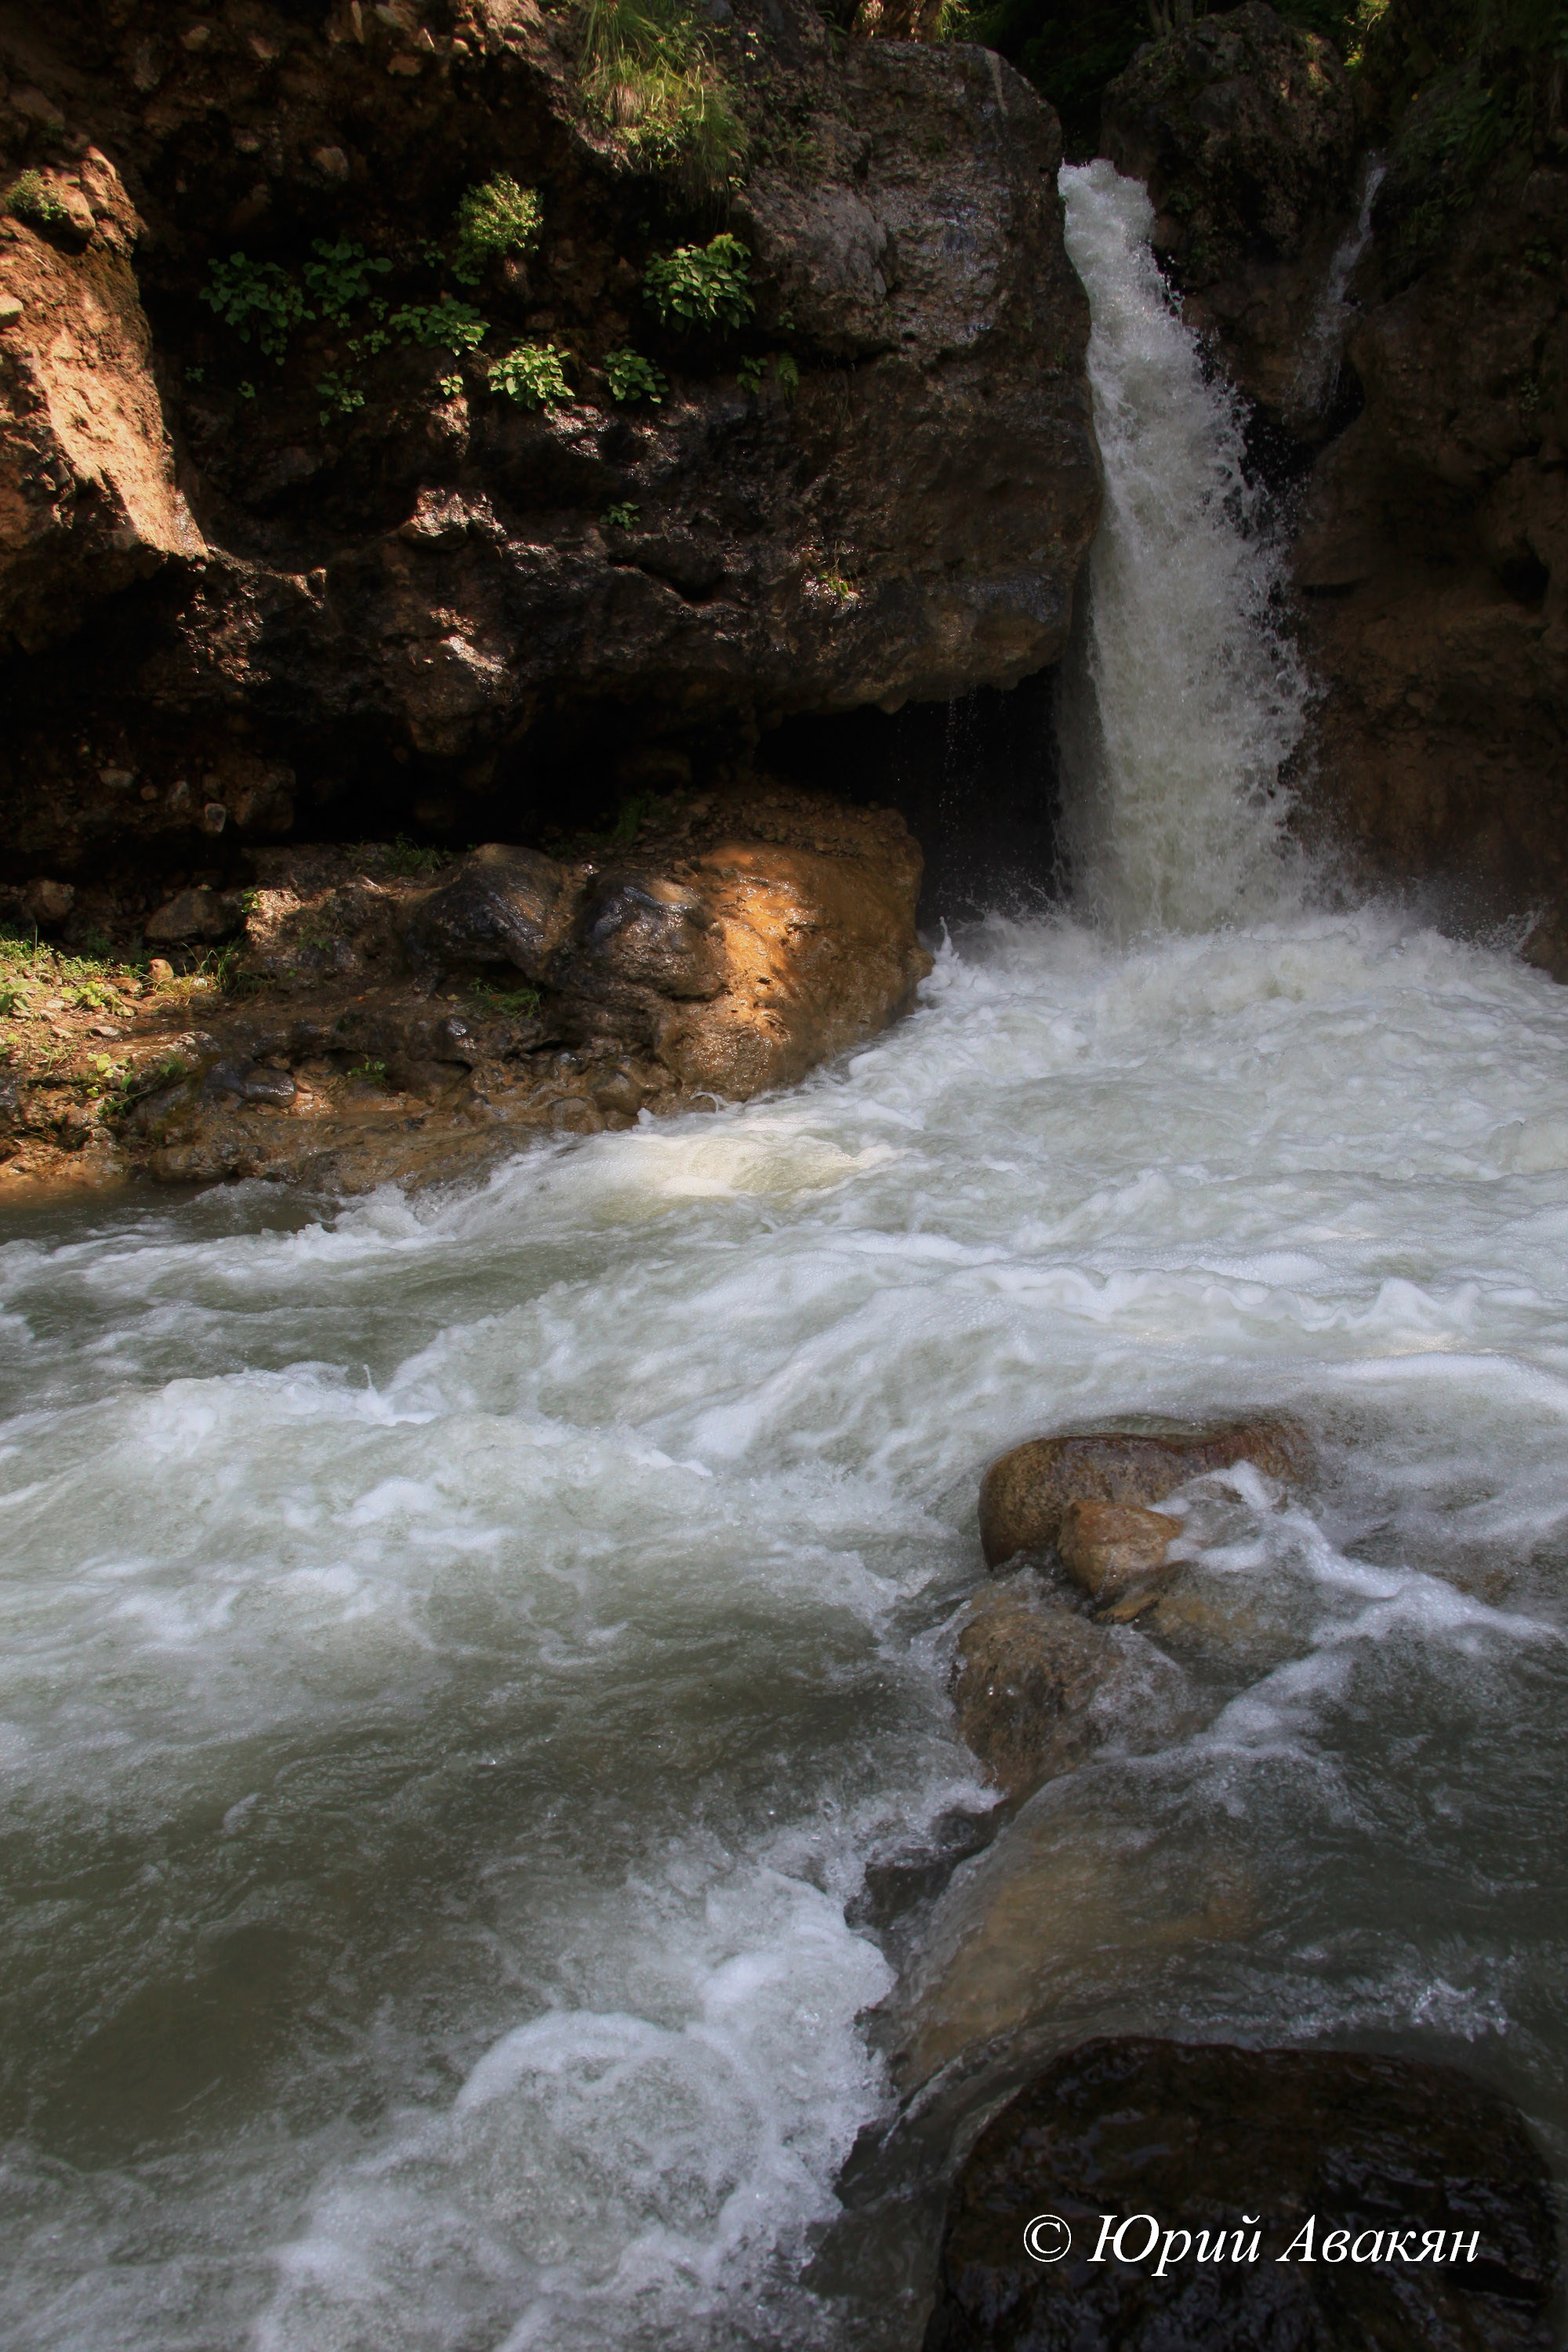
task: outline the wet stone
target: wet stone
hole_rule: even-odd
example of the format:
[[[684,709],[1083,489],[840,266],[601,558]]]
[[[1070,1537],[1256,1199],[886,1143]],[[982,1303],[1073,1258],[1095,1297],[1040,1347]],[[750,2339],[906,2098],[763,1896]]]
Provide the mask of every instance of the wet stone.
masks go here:
[[[1068,1608],[1041,1597],[1027,1573],[981,1593],[958,1640],[951,1686],[960,1735],[983,1763],[991,1780],[1009,1797],[1022,1797],[1047,1778],[1081,1761],[1097,1742],[1098,1727],[1089,1711],[1091,1700],[1114,1672],[1121,1656],[1113,1639]]]
[[[1042,1437],[1015,1448],[990,1465],[980,1496],[981,1534],[986,1564],[996,1570],[1020,1553],[1047,1550],[1058,1543],[1064,1515],[1071,1503],[1088,1501],[1148,1507],[1193,1478],[1249,1463],[1264,1475],[1288,1485],[1300,1482],[1310,1469],[1310,1445],[1298,1423],[1281,1416],[1158,1434],[1113,1430]]]
[[[1057,1550],[1078,1586],[1101,1604],[1120,1601],[1157,1576],[1163,1568],[1169,1546],[1179,1530],[1177,1520],[1164,1514],[1137,1506],[1076,1499],[1065,1508],[1058,1531]]]
[[[1334,2051],[1256,2051],[1133,2036],[1100,2038],[1067,2053],[1030,2083],[983,2131],[951,2191],[926,2352],[1536,2352],[1553,2340],[1546,2314],[1560,2272],[1549,2170],[1514,2105],[1461,2071],[1420,2061]],[[1030,2259],[1025,2228],[1049,2215],[1071,2231],[1071,2248],[1051,2259]],[[1139,2221],[1093,2260],[1110,2217],[1152,2216],[1157,2234]],[[1042,2229],[1041,2252],[1054,2254],[1060,2233]]]

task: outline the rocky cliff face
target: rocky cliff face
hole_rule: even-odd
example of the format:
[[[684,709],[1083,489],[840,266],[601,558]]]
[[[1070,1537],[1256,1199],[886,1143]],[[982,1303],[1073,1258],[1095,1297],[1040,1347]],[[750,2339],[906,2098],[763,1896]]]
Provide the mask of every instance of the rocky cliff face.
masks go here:
[[[1393,237],[1373,242],[1347,355],[1364,394],[1364,411],[1317,461],[1295,557],[1308,646],[1325,687],[1314,797],[1373,871],[1442,884],[1475,916],[1540,915],[1530,952],[1560,977],[1568,977],[1568,310],[1564,301],[1568,171],[1500,172],[1430,264],[1405,283]]]
[[[1530,953],[1568,978],[1568,180],[1558,138],[1538,136],[1524,101],[1492,165],[1458,190],[1452,176],[1480,117],[1460,116],[1463,94],[1429,105],[1429,131],[1398,140],[1339,319],[1321,313],[1331,251],[1354,218],[1361,165],[1389,94],[1365,76],[1360,131],[1338,59],[1255,1],[1151,49],[1106,95],[1110,151],[1123,169],[1149,172],[1172,271],[1225,369],[1286,437],[1306,476],[1297,512],[1298,625],[1323,691],[1302,779],[1305,814],[1369,877],[1428,883],[1469,919],[1537,917]],[[1330,330],[1330,348],[1312,353],[1314,326]]]
[[[234,880],[237,846],[419,826],[458,841],[584,821],[643,785],[724,775],[771,719],[1010,684],[1058,657],[1100,494],[1083,373],[1087,309],[1060,243],[1055,122],[1025,82],[983,50],[841,38],[801,0],[727,6],[724,66],[752,132],[746,173],[718,209],[651,175],[584,105],[574,72],[579,21],[524,0],[67,3],[48,12],[0,9],[1,132],[11,208],[0,229],[0,616],[10,638],[2,839],[13,878],[117,874],[121,898],[99,921],[129,935],[174,887]],[[730,333],[660,320],[645,296],[649,260],[725,230],[749,249],[751,313]],[[468,283],[443,277],[462,192],[500,172],[541,194],[539,236]],[[530,407],[495,388],[489,368],[521,340],[556,353],[563,394]],[[664,396],[617,400],[607,359],[635,346]],[[212,264],[246,255],[245,300],[214,315]],[[307,316],[266,310],[286,282],[307,291]],[[450,297],[484,325],[468,343]]]
[[[1105,90],[1101,146],[1124,174],[1144,180],[1157,210],[1153,246],[1184,295],[1188,320],[1223,346],[1230,373],[1247,395],[1309,431],[1315,423],[1311,388],[1301,382],[1300,358],[1352,194],[1357,130],[1355,102],[1343,64],[1326,37],[1286,24],[1264,0],[1246,0],[1245,5],[1201,20],[1146,47]]]

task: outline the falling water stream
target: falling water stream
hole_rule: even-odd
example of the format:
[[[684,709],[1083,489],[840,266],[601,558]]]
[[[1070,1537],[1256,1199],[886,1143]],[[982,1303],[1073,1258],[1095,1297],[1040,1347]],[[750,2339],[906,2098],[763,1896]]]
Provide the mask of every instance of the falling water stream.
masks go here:
[[[255,1187],[13,1218],[0,1256],[1,1748],[7,1774],[0,2337],[22,2352],[624,2352],[910,2344],[932,2250],[930,2199],[898,2193],[899,2099],[931,2102],[977,2032],[1042,2049],[1109,2026],[1396,2049],[1456,2059],[1519,2097],[1559,2167],[1568,2153],[1562,1806],[1568,1709],[1568,994],[1501,951],[1438,936],[1392,907],[1318,912],[1287,848],[1277,770],[1300,730],[1304,685],[1268,628],[1273,553],[1241,474],[1234,417],[1203,374],[1147,257],[1142,193],[1100,164],[1063,174],[1073,256],[1089,289],[1108,502],[1069,723],[1080,897],[1050,919],[985,923],[945,949],[912,1018],[787,1096],[527,1152],[480,1189],[331,1208]],[[988,1802],[942,1695],[953,1615],[981,1574],[973,1502],[984,1463],[1026,1433],[1110,1412],[1226,1413],[1286,1403],[1319,1440],[1320,1484],[1293,1502],[1241,1475],[1188,1497],[1190,1635],[1129,1645],[1105,1748],[902,1912],[898,1868],[980,1840]],[[836,2182],[870,2150],[882,2186],[843,2218]]]

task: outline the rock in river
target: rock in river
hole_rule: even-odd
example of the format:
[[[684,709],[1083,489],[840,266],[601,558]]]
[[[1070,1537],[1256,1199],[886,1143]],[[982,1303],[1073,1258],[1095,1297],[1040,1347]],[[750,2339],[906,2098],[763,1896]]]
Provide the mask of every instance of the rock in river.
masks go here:
[[[1064,1513],[1072,1502],[1088,1501],[1148,1507],[1194,1477],[1248,1462],[1266,1475],[1290,1484],[1304,1477],[1311,1456],[1303,1431],[1282,1416],[1155,1434],[1113,1430],[1037,1438],[1010,1451],[992,1465],[983,1483],[980,1500],[981,1534],[987,1566],[995,1570],[1020,1553],[1043,1550],[1059,1542]]]
[[[1522,2352],[1552,2340],[1544,2316],[1559,2272],[1550,2175],[1519,2113],[1507,2100],[1456,2068],[1407,2059],[1335,2051],[1247,2050],[1131,2036],[1093,2040],[1058,2057],[985,2126],[951,2195],[926,2352]],[[1030,2260],[1023,2232],[1036,2216],[1056,2216],[1071,2230],[1071,2249],[1056,2259]],[[1105,2216],[1152,2216],[1155,2236],[1141,2220],[1097,2263]],[[1324,2251],[1331,2231],[1348,2232],[1339,2257]],[[1173,2232],[1164,2276],[1155,2276],[1167,2231]]]
[[[984,1764],[988,1776],[1008,1797],[1021,1797],[1054,1773],[1072,1769],[1096,1746],[1100,1727],[1089,1712],[1091,1700],[1115,1672],[1122,1655],[1114,1638],[1068,1608],[1042,1598],[1028,1573],[989,1588],[979,1597],[959,1637],[951,1688],[961,1737]]]

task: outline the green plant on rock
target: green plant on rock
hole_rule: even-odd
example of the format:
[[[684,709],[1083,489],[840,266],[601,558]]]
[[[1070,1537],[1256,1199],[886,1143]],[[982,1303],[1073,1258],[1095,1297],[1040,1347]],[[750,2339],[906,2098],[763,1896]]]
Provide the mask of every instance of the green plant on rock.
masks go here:
[[[641,519],[641,509],[638,504],[629,501],[614,503],[605,510],[602,520],[605,526],[617,530],[629,531],[637,528]]]
[[[721,188],[732,181],[744,159],[747,140],[731,92],[712,54],[711,29],[702,26],[689,0],[583,0],[580,81],[591,110],[617,132],[637,161],[678,177],[698,192]]]
[[[16,216],[46,226],[64,223],[70,218],[69,210],[38,170],[25,171],[12,184],[5,198],[7,208]]]
[[[528,983],[509,991],[489,983],[479,983],[473,992],[486,1008],[508,1018],[525,1018],[537,1014],[542,1002],[540,989]]]
[[[721,231],[704,247],[686,246],[650,261],[645,274],[645,296],[664,324],[702,329],[740,328],[756,307],[749,285],[751,256],[740,238]]]
[[[662,402],[668,389],[668,380],[655,365],[628,347],[605,353],[602,363],[612,399],[618,404],[627,404],[643,398],[656,404]]]
[[[406,305],[392,312],[387,325],[399,341],[426,348],[445,348],[458,356],[479,346],[489,331],[489,323],[474,307],[444,294],[436,304]]]
[[[498,174],[481,185],[468,189],[460,201],[456,213],[457,251],[452,272],[463,284],[477,285],[489,261],[510,253],[528,251],[537,240],[542,218],[542,203],[536,190],[524,188],[508,175]]]
[[[253,262],[240,251],[224,260],[216,258],[209,264],[209,281],[198,297],[247,346],[254,336],[263,354],[282,365],[290,331],[310,315],[299,285],[279,264]]]
[[[566,404],[573,397],[563,370],[563,354],[552,344],[520,343],[488,368],[488,379],[492,388],[521,407],[536,410]]]
[[[344,374],[330,372],[319,380],[315,389],[321,401],[320,422],[324,425],[346,418],[365,405],[365,394],[363,389]]]
[[[318,258],[303,266],[304,285],[318,305],[321,316],[334,326],[345,325],[353,308],[371,298],[374,279],[390,274],[393,265],[385,257],[369,257],[362,245],[341,239],[331,244],[319,238],[313,241],[312,251]]]

